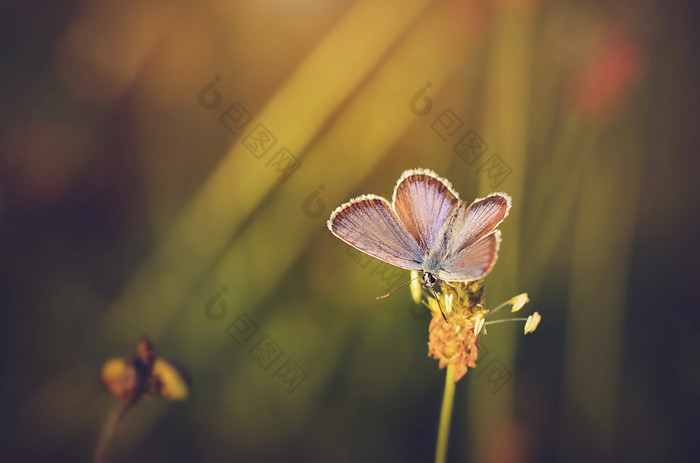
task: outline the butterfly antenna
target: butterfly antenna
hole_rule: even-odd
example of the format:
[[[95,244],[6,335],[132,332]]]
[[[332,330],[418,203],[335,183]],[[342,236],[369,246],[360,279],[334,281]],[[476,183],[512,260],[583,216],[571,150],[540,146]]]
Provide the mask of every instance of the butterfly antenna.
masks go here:
[[[384,295],[376,297],[375,300],[380,300],[386,298],[394,293],[398,290],[402,288],[421,276],[422,275],[419,275],[402,284],[388,293]]]
[[[439,298],[433,288],[429,288],[432,293],[440,309],[441,314],[444,320],[448,325],[449,323],[439,301]]]

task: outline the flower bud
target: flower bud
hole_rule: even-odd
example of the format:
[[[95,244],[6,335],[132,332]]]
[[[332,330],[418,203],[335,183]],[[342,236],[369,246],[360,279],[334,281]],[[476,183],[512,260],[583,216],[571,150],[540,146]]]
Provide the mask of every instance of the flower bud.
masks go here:
[[[121,358],[113,358],[106,361],[102,367],[101,376],[102,384],[110,395],[121,400],[130,401],[136,396],[140,388],[141,382],[134,365],[130,362]]]
[[[154,363],[153,373],[154,389],[154,394],[159,395],[164,398],[170,400],[183,400],[187,398],[190,388],[190,381],[188,373],[180,366],[172,362],[157,358]]]

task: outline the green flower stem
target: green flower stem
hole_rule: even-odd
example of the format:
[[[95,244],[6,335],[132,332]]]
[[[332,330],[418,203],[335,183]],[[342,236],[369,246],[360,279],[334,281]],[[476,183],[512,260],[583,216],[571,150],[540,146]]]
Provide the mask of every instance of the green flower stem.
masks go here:
[[[438,432],[438,436],[435,460],[435,463],[445,463],[446,459],[449,433],[454,399],[455,384],[454,377],[455,370],[453,364],[448,364],[446,370],[445,386],[442,405]]]
[[[125,414],[134,405],[129,401],[124,401],[118,410],[117,410],[109,416],[108,420],[104,427],[98,443],[93,462],[96,463],[106,463],[109,461],[108,454],[110,449],[110,445]]]

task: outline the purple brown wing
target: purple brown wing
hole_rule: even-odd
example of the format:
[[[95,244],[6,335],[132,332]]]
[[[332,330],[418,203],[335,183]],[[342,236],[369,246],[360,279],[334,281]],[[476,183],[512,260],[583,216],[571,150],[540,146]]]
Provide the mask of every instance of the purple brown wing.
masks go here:
[[[340,206],[332,213],[327,225],[334,235],[359,250],[390,264],[409,270],[420,270],[423,254],[417,243],[409,233],[384,198],[371,195],[364,195]]]
[[[492,269],[496,261],[501,238],[499,230],[495,230],[470,246],[463,248],[457,253],[448,255],[437,274],[438,278],[449,281],[455,281],[474,280],[484,278],[488,272]]]
[[[393,206],[396,213],[408,232],[414,239],[423,251],[430,249],[435,241],[443,224],[459,200],[448,181],[440,178],[433,171],[422,169],[406,170],[399,179],[395,188],[393,198]]]
[[[446,232],[451,234],[447,251],[447,256],[458,254],[463,250],[472,246],[480,240],[495,230],[498,225],[504,220],[508,213],[511,206],[511,200],[510,196],[504,193],[494,193],[484,198],[475,200],[459,217],[455,217],[450,230]]]

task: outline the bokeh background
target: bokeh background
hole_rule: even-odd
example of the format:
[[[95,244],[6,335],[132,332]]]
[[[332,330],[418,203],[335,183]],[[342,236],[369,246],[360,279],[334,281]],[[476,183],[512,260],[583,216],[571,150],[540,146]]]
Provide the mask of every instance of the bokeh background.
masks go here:
[[[698,236],[698,57],[693,3],[652,1],[262,0],[5,1],[0,7],[0,236],[2,363],[0,461],[90,462],[104,421],[119,404],[99,384],[99,368],[108,357],[131,355],[142,334],[149,334],[160,354],[187,367],[193,379],[192,396],[181,404],[150,399],[129,412],[115,441],[113,461],[147,462],[311,462],[432,461],[444,376],[427,354],[427,312],[413,303],[407,287],[384,301],[373,300],[409,276],[354,253],[325,230],[325,220],[337,205],[362,192],[389,196],[402,170],[425,166],[450,179],[465,200],[502,190],[514,197],[498,264],[485,281],[489,307],[527,291],[531,300],[522,313],[538,310],[543,319],[536,333],[522,336],[522,324],[501,324],[488,329],[483,360],[458,383],[448,461],[501,462],[696,461],[700,384]],[[280,358],[261,367],[250,352],[263,340],[275,342]],[[276,372],[284,365],[299,367],[301,383]]]

